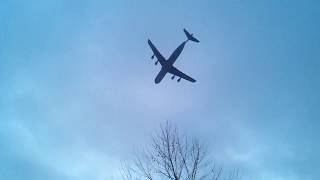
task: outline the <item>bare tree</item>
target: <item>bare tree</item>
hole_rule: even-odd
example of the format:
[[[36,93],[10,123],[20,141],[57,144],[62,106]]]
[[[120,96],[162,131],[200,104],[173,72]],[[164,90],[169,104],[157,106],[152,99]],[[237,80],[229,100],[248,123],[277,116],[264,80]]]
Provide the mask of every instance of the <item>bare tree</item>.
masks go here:
[[[230,173],[226,176],[223,176],[223,171],[221,167],[217,166],[215,162],[209,158],[205,147],[196,139],[190,139],[186,136],[182,136],[178,131],[178,129],[167,122],[163,127],[162,125],[160,131],[153,136],[151,148],[143,150],[135,156],[135,160],[131,166],[127,166],[123,168],[122,172],[124,180],[160,180],[164,179],[173,180],[234,180],[239,178],[239,175],[237,171]]]

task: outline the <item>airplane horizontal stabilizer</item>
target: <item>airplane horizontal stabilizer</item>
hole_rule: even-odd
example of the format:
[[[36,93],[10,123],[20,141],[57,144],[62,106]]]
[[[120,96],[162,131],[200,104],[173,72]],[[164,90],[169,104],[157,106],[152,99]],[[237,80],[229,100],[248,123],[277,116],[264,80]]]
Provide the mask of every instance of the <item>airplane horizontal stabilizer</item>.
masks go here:
[[[199,40],[194,37],[193,38],[193,34],[191,34],[185,29],[183,29],[184,32],[188,39],[189,40],[195,42],[201,42]]]

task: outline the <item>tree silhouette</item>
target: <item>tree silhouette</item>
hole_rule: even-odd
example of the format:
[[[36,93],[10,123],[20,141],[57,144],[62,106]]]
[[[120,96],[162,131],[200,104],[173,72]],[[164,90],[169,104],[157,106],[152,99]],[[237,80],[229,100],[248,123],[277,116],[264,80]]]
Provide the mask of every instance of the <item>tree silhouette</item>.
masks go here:
[[[164,126],[162,124],[159,132],[155,133],[152,139],[152,144],[150,148],[143,150],[136,154],[135,159],[132,164],[125,164],[122,169],[122,177],[126,180],[203,180],[231,180],[240,179],[237,170],[224,176],[223,170],[221,166],[217,166],[215,162],[210,158],[204,145],[194,138],[191,139],[186,136],[181,135],[176,127],[167,122]]]

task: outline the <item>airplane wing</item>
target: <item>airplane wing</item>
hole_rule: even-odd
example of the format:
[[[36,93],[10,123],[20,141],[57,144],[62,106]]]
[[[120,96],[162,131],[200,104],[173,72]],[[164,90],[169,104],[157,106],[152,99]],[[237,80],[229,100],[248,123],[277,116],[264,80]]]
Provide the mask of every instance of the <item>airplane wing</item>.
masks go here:
[[[153,44],[150,40],[151,39],[148,39],[148,43],[154,54],[157,58],[161,65],[163,65],[165,61],[165,59]]]
[[[173,74],[174,75],[179,76],[179,77],[189,81],[192,82],[196,82],[196,80],[192,78],[180,71],[176,68],[172,66],[169,71],[169,73]]]

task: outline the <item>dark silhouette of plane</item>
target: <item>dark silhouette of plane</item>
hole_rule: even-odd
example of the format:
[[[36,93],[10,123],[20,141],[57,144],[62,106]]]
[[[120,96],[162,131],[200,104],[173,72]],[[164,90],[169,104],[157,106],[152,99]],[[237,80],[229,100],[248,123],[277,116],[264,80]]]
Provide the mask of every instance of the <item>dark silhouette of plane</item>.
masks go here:
[[[151,48],[153,52],[153,54],[151,57],[152,60],[156,55],[157,60],[154,65],[157,65],[159,61],[162,67],[155,79],[155,83],[157,84],[161,82],[161,81],[167,73],[173,74],[174,75],[170,78],[173,80],[177,75],[179,77],[176,82],[180,82],[181,78],[182,78],[191,82],[196,82],[196,80],[185,74],[173,66],[174,63],[177,59],[181,53],[184,48],[185,45],[189,40],[195,42],[201,42],[197,39],[185,29],[183,29],[184,32],[187,37],[187,40],[181,43],[183,44],[179,45],[167,60],[165,59],[149,39],[148,38],[148,43]]]

